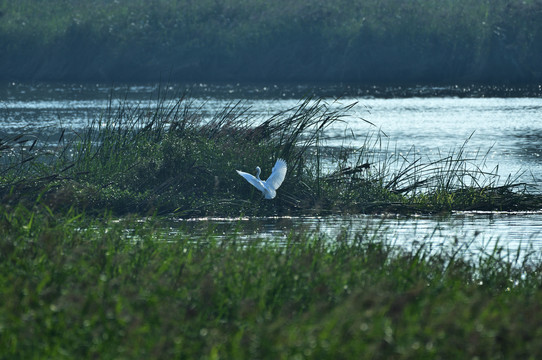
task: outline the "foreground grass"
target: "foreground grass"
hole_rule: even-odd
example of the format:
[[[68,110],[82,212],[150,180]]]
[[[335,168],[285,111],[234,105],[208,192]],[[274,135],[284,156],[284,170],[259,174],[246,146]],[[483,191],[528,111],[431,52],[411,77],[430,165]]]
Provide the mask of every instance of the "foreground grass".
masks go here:
[[[54,213],[45,206],[7,208],[2,206],[0,215],[0,359],[50,358],[94,358],[113,359],[164,358],[308,358],[329,359],[346,358],[397,359],[432,358],[537,358],[541,356],[542,279],[540,259],[526,259],[519,263],[512,258],[501,259],[496,252],[489,256],[470,258],[452,252],[431,254],[422,247],[409,252],[395,250],[379,241],[379,233],[360,234],[351,242],[324,238],[318,234],[290,234],[286,243],[256,241],[240,243],[233,234],[225,240],[203,239],[194,241],[189,234],[168,235],[160,229],[159,222],[114,221],[107,215],[89,218],[74,212]]]

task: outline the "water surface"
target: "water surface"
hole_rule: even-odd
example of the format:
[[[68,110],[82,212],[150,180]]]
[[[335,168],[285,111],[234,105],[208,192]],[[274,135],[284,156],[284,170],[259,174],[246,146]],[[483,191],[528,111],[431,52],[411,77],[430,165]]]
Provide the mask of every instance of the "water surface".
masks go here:
[[[331,241],[343,240],[350,241],[357,239],[368,242],[372,239],[383,240],[390,245],[408,249],[415,249],[422,245],[428,250],[437,253],[444,251],[449,252],[456,252],[473,257],[480,254],[497,256],[512,260],[529,258],[533,260],[542,258],[542,212],[456,212],[451,215],[442,216],[368,215],[285,217],[265,217],[171,219],[169,231],[172,236],[180,232],[202,237],[212,236],[216,238],[231,241],[234,233],[237,240],[250,241],[256,239],[268,239],[286,244],[294,233],[299,232],[317,234],[323,234]]]

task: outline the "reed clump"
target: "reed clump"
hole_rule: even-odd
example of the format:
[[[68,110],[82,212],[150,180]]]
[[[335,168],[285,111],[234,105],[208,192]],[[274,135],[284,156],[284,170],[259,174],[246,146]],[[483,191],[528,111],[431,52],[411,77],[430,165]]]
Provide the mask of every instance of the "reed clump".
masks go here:
[[[64,130],[54,144],[40,144],[36,138],[22,135],[1,141],[0,194],[6,203],[31,205],[42,202],[52,209],[71,207],[97,214],[107,209],[116,213],[163,214],[175,213],[180,216],[225,215],[319,214],[349,212],[438,212],[454,210],[531,210],[541,206],[540,197],[527,196],[525,185],[509,180],[501,184],[497,173],[486,171],[475,162],[483,163],[485,157],[470,159],[465,156],[465,147],[439,159],[424,162],[419,158],[391,154],[382,159],[381,139],[369,139],[360,148],[326,146],[326,129],[344,123],[352,105],[331,105],[322,99],[306,99],[290,109],[256,122],[249,110],[241,103],[233,103],[211,116],[193,105],[189,98],[182,96],[170,99],[165,96],[153,102],[152,107],[130,106],[125,102],[110,106],[84,130],[79,132]],[[288,175],[275,201],[264,201],[256,190],[240,179],[235,169],[250,171],[258,165],[264,169],[264,179],[277,158],[284,158],[288,164]]]

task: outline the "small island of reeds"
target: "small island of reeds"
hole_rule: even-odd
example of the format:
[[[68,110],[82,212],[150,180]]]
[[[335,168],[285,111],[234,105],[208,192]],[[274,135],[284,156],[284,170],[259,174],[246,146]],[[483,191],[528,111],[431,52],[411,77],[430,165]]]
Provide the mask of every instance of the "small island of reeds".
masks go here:
[[[437,159],[425,160],[419,157],[392,154],[383,158],[381,131],[367,137],[363,146],[326,146],[326,130],[339,124],[347,125],[347,116],[353,104],[332,106],[324,100],[308,98],[291,108],[255,122],[248,110],[238,104],[232,104],[211,115],[194,106],[188,97],[182,96],[172,99],[162,98],[155,101],[150,109],[130,105],[121,101],[116,107],[112,104],[83,130],[62,129],[56,139],[45,141],[34,136],[19,134],[0,140],[2,168],[0,174],[0,194],[6,206],[43,204],[53,210],[73,208],[88,213],[101,213],[105,210],[118,214],[174,214],[180,217],[209,216],[330,214],[347,213],[435,213],[462,210],[508,211],[537,210],[542,207],[542,198],[527,192],[527,185],[510,177],[503,182],[496,172],[483,169],[484,155],[474,158],[465,155],[466,138],[464,146]],[[253,172],[257,165],[269,173],[277,158],[283,158],[288,164],[288,175],[274,201],[264,201],[260,193],[242,181],[234,170]]]

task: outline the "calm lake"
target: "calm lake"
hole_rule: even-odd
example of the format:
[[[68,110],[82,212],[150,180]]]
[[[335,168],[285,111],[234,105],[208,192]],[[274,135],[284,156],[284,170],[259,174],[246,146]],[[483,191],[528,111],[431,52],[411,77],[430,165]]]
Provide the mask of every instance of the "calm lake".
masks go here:
[[[40,135],[53,141],[64,128],[78,131],[98,117],[110,106],[114,108],[122,103],[131,107],[152,108],[159,97],[173,99],[187,93],[194,108],[200,108],[210,116],[235,103],[241,109],[246,109],[256,121],[263,120],[276,113],[297,106],[308,94],[324,99],[332,109],[355,104],[344,116],[344,124],[330,128],[326,145],[360,147],[369,142],[378,142],[379,151],[375,158],[395,157],[416,158],[429,162],[464,149],[465,156],[484,171],[499,174],[502,184],[509,178],[514,182],[527,184],[529,191],[540,193],[542,188],[542,86],[521,89],[466,87],[393,87],[385,88],[344,85],[313,86],[309,85],[265,85],[211,84],[179,85],[27,84],[0,84],[0,137],[23,133]],[[238,227],[239,222],[244,224],[241,236],[270,236],[301,227],[330,234],[386,229],[390,241],[405,246],[411,246],[413,241],[430,242],[443,246],[457,241],[473,243],[475,247],[497,243],[505,248],[542,250],[542,212],[512,214],[458,213],[444,218],[426,217],[362,216],[313,218],[249,219],[204,219],[174,222],[172,228],[181,227],[197,232],[211,222],[219,233],[227,233]]]

